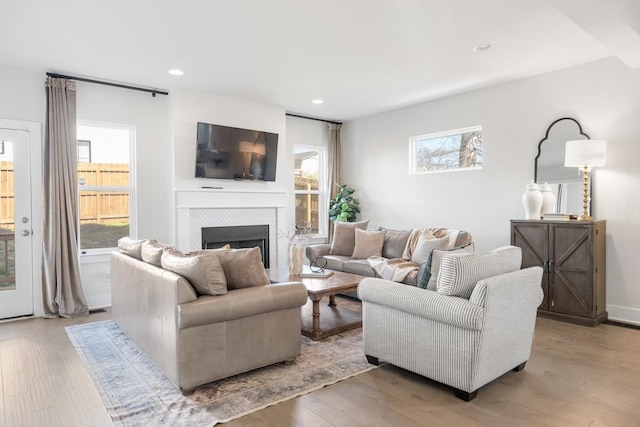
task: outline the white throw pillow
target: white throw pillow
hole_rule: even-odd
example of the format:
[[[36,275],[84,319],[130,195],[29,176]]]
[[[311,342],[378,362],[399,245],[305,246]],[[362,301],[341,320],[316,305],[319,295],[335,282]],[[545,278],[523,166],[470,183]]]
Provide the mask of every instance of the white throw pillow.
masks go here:
[[[447,248],[449,241],[448,237],[437,238],[428,230],[424,230],[419,237],[416,245],[411,254],[411,261],[417,264],[421,264],[428,260],[433,250]]]

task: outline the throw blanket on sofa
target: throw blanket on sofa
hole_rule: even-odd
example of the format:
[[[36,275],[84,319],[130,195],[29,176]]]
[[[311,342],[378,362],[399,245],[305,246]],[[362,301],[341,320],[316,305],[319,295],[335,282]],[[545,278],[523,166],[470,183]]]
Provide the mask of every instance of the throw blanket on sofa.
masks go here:
[[[367,260],[374,270],[381,278],[397,282],[402,282],[411,273],[418,270],[420,266],[416,263],[411,261],[412,256],[419,241],[421,234],[426,230],[430,232],[437,238],[447,237],[448,241],[447,248],[453,248],[460,232],[461,231],[442,228],[429,228],[427,229],[414,229],[409,236],[402,258],[389,259],[381,257],[371,257]]]
[[[401,258],[389,259],[381,257],[371,257],[367,260],[376,273],[382,278],[397,282],[402,282],[412,271],[416,271],[419,269],[419,265],[410,261],[405,260]]]

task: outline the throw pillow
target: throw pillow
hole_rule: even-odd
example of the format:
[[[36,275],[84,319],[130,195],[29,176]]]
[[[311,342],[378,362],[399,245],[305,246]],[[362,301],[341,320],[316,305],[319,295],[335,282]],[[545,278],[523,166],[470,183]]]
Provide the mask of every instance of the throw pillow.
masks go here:
[[[180,275],[190,282],[197,292],[202,295],[222,295],[227,294],[227,281],[221,265],[217,257],[214,253],[201,254],[197,255],[186,255],[173,248],[167,248],[162,252],[161,259],[162,268]]]
[[[352,256],[355,245],[355,229],[367,230],[366,229],[368,225],[368,220],[357,222],[334,222],[334,231],[330,251],[330,255],[337,255]]]
[[[443,295],[456,296],[469,299],[477,282],[489,277],[519,270],[521,266],[522,256],[520,247],[506,246],[487,253],[461,254],[445,254],[441,260],[440,271],[437,282],[437,292]]]
[[[215,252],[219,260],[227,280],[227,286],[229,290],[244,288],[255,286],[263,286],[271,283],[263,265],[259,246],[254,248],[223,250]]]
[[[424,230],[419,237],[416,245],[411,254],[410,260],[416,264],[420,264],[427,261],[433,250],[436,249],[447,248],[449,240],[448,237],[437,238],[428,230]]]
[[[385,239],[386,232],[385,230],[377,231],[368,231],[359,229],[355,229],[355,244],[352,256],[355,259],[365,259],[373,256],[380,257],[382,254],[382,250]]]
[[[431,290],[436,291],[437,287],[437,281],[442,258],[445,254],[464,253],[474,253],[474,247],[473,243],[468,243],[470,244],[450,249],[434,249],[426,264],[425,272],[418,280],[418,287],[424,288]]]
[[[383,247],[382,252],[382,257],[389,259],[402,258],[403,253],[405,248],[407,244],[408,239],[411,232],[407,230],[394,230],[386,229],[386,233]]]
[[[143,243],[147,240],[137,240],[127,236],[119,239],[117,246],[120,251],[124,254],[135,258],[142,261],[141,249]]]
[[[148,263],[152,264],[156,266],[161,267],[161,258],[163,253],[165,249],[170,247],[170,245],[165,245],[158,242],[154,239],[145,241],[142,245],[141,252],[142,260]]]

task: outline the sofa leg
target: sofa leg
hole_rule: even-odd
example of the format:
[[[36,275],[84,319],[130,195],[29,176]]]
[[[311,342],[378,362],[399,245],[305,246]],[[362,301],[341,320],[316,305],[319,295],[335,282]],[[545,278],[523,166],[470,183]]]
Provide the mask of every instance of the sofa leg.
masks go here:
[[[454,393],[456,397],[467,402],[468,402],[476,398],[478,391],[479,390],[476,390],[472,392],[468,392],[458,389],[454,389]]]
[[[186,389],[180,388],[180,390],[183,396],[187,396],[193,394],[195,392],[195,388],[190,389]]]
[[[526,364],[526,361],[514,368],[513,369],[514,372],[516,372],[520,371],[524,369]]]
[[[376,357],[371,356],[369,355],[365,355],[368,362],[369,363],[377,366],[378,364],[379,366],[379,359]]]

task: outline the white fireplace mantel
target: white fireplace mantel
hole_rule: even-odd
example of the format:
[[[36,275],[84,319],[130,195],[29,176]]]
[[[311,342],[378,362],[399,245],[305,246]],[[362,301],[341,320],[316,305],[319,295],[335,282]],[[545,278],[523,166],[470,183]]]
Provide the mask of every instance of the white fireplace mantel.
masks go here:
[[[288,205],[289,195],[283,191],[248,191],[201,188],[195,189],[175,190],[176,216],[176,246],[184,252],[201,249],[201,227],[239,225],[252,225],[267,224],[271,227],[269,232],[271,260],[271,267],[279,266],[280,262],[286,263],[287,251],[284,242],[279,242],[279,232],[288,230],[286,209]]]

